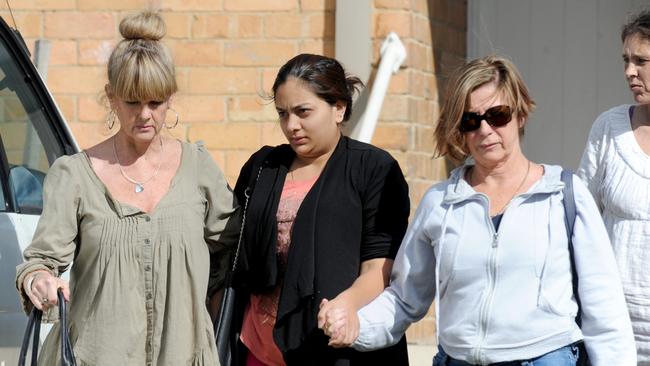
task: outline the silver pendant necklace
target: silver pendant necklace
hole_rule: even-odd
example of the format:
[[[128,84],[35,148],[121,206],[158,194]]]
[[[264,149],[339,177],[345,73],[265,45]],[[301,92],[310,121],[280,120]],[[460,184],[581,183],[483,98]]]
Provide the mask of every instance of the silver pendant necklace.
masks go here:
[[[143,181],[137,181],[128,176],[124,170],[121,163],[120,164],[119,158],[117,152],[115,140],[115,136],[113,136],[113,148],[116,161],[121,174],[124,178],[126,180],[131,183],[135,185],[134,190],[135,193],[139,193],[143,192],[145,188],[145,184],[151,181],[158,173],[162,164],[162,154],[164,154],[164,147],[162,137],[160,137],[161,156],[158,164],[153,174],[147,179]]]

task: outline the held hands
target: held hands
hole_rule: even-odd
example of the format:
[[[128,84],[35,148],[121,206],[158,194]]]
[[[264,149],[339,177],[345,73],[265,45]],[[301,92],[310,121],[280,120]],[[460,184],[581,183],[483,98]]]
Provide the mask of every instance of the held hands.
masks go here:
[[[61,288],[66,301],[69,301],[70,294],[69,291],[69,286],[67,282],[54,276],[49,272],[40,270],[33,272],[26,276],[23,285],[23,290],[35,307],[40,310],[46,312],[50,307],[58,305],[57,290]]]
[[[330,301],[326,299],[321,300],[320,309],[318,316],[318,327],[323,330],[325,334],[330,338],[328,345],[337,348],[349,347],[355,341],[359,334],[359,321],[356,310],[350,303],[338,297]]]

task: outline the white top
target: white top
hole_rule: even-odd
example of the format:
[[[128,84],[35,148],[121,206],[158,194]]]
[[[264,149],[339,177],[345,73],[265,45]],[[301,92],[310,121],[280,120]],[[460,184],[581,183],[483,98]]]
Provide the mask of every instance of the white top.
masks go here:
[[[633,133],[629,113],[630,105],[623,105],[613,108],[600,115],[594,123],[577,173],[588,185],[600,209],[613,246],[634,331],[637,344],[639,364],[650,364],[650,157],[642,150]]]
[[[411,223],[393,265],[390,286],[378,297],[359,311],[360,333],[352,347],[361,350],[375,349],[397,342],[410,324],[424,316],[437,291],[439,298],[439,343],[450,357],[476,364],[482,364],[534,358],[583,338],[593,366],[636,366],[636,354],[631,326],[611,246],[594,200],[581,180],[574,177],[576,220],[572,237],[582,310],[582,331],[573,320],[578,308],[573,296],[568,240],[564,221],[563,190],[559,166],[544,165],[544,176],[527,192],[515,197],[504,213],[500,226],[496,232],[489,215],[489,200],[487,196],[474,190],[463,178],[466,166],[454,170],[448,180],[434,186],[425,194]]]

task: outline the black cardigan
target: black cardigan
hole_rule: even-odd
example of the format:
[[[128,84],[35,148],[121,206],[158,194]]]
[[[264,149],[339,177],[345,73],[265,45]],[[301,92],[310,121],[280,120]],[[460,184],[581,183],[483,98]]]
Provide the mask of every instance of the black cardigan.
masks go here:
[[[359,353],[351,349],[335,349],[327,346],[327,339],[317,327],[317,317],[320,301],[324,298],[331,299],[352,285],[358,276],[362,262],[374,258],[394,258],[407,228],[409,211],[408,187],[398,164],[386,151],[342,136],[321,174],[301,204],[293,225],[286,272],[280,274],[276,250],[277,223],[276,214],[285,178],[296,155],[288,144],[273,148],[265,147],[253,155],[243,167],[235,188],[239,202],[245,202],[244,193],[247,187],[254,186],[247,208],[245,228],[236,281],[241,287],[252,293],[268,292],[281,282],[282,288],[274,334],[274,339],[288,364],[314,364],[345,365],[354,364],[355,358],[365,365],[374,353],[382,356],[378,360],[385,364],[388,350],[381,352]],[[405,342],[392,347],[395,365],[407,362]]]

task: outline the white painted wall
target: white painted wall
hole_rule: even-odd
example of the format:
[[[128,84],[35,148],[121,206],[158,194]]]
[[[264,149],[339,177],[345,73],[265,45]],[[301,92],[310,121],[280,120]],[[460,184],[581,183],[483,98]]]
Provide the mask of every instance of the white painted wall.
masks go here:
[[[468,0],[468,59],[495,53],[508,57],[516,63],[538,105],[529,122],[524,140],[524,151],[529,158],[537,162],[558,163],[573,169],[577,168],[592,122],[600,113],[615,105],[633,102],[624,77],[620,36],[621,28],[630,15],[650,6],[650,0]]]

